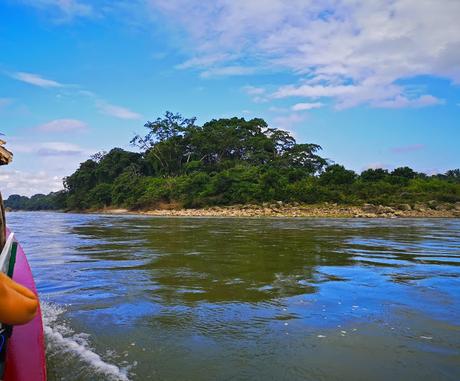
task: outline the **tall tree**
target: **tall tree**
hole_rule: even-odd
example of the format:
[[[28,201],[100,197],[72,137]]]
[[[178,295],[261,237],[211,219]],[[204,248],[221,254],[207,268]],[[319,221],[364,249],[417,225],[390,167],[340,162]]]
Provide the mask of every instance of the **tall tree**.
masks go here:
[[[130,143],[142,149],[146,158],[155,171],[164,175],[171,175],[178,171],[182,166],[186,153],[184,147],[184,140],[183,135],[188,131],[194,127],[196,118],[184,118],[179,114],[174,114],[168,110],[163,118],[158,118],[153,122],[149,121],[143,126],[148,129],[148,133],[143,137],[137,134]]]

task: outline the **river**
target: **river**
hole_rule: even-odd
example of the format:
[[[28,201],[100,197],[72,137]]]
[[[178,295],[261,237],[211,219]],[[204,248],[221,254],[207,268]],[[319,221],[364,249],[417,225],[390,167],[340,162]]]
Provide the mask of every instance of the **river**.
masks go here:
[[[460,219],[299,219],[173,218],[26,212],[7,214],[7,220],[28,256],[42,301],[46,336],[49,380],[200,380],[459,380],[460,373]]]

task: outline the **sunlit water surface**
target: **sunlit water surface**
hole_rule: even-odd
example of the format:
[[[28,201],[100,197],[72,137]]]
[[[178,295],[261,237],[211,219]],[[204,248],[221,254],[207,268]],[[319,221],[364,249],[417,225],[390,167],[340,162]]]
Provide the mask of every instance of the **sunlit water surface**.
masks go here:
[[[27,253],[42,301],[44,312],[49,380],[423,380],[459,380],[460,374],[460,219],[411,220],[162,218],[18,212],[7,214],[8,221]]]

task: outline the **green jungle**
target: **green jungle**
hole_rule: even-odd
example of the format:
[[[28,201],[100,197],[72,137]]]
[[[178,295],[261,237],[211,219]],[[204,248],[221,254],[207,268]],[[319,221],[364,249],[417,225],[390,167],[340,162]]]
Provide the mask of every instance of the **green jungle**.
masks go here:
[[[146,136],[136,135],[130,143],[140,152],[130,152],[116,147],[109,152],[99,152],[81,164],[77,170],[63,180],[64,190],[46,195],[38,194],[30,197],[11,195],[4,204],[12,210],[91,210],[120,207],[136,210],[144,210],[158,208],[200,208],[219,205],[256,204],[273,201],[293,202],[312,204],[328,202],[352,205],[371,203],[391,206],[395,205],[433,202],[455,203],[460,201],[460,169],[449,170],[444,174],[428,175],[417,172],[408,167],[397,168],[390,172],[384,169],[368,169],[359,174],[320,156],[321,147],[316,144],[299,144],[289,132],[269,127],[265,121],[257,118],[249,120],[238,118],[212,120],[200,126],[196,124],[196,118],[185,118],[167,111],[164,117],[145,123],[147,131]]]

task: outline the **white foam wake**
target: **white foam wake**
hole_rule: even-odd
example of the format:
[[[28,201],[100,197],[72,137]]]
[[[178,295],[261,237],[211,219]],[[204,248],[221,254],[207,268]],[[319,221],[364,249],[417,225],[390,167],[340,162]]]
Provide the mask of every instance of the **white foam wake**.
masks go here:
[[[96,353],[92,350],[88,342],[89,335],[81,333],[79,334],[74,333],[68,326],[62,323],[58,323],[58,318],[66,309],[51,303],[42,302],[41,306],[43,317],[44,330],[48,349],[51,345],[53,350],[71,354],[83,361],[95,371],[106,376],[111,380],[116,381],[129,381],[128,374],[128,368],[121,368],[115,365],[106,362]]]

